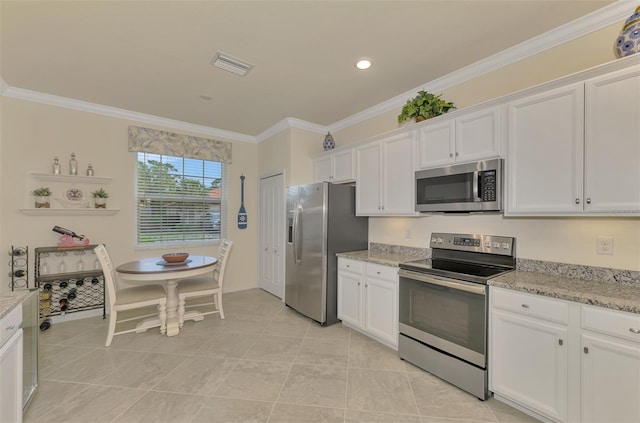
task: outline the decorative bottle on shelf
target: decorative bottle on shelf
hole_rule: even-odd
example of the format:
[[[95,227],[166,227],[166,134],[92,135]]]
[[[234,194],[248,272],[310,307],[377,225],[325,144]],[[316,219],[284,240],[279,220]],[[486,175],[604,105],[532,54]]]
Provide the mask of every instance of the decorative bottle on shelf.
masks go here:
[[[56,155],[54,158],[54,162],[52,166],[52,173],[56,175],[60,175],[61,173],[61,168],[58,157]]]
[[[78,164],[77,162],[75,153],[71,153],[71,158],[69,162],[69,174],[72,175],[77,175],[78,173]]]
[[[88,164],[88,167],[86,171],[86,176],[94,176],[94,170],[92,164]]]

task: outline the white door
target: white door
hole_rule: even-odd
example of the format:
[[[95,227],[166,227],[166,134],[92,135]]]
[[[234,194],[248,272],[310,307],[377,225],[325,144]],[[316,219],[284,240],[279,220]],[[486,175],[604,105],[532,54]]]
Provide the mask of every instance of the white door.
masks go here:
[[[382,179],[382,198],[383,214],[393,215],[416,214],[415,209],[415,176],[413,168],[413,141],[411,133],[404,133],[395,135],[383,141],[383,156],[382,161],[383,165]]]
[[[260,182],[260,260],[259,287],[280,298],[284,296],[284,253],[285,249],[284,240],[285,231],[284,174],[278,174],[273,176],[262,178]]]

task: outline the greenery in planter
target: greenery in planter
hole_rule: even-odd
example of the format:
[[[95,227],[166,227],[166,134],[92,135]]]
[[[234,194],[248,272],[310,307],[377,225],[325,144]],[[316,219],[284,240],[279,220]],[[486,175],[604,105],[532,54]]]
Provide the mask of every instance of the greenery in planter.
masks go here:
[[[41,187],[32,191],[32,195],[39,197],[47,197],[52,195],[52,193],[49,187]]]
[[[421,90],[416,97],[407,101],[407,103],[403,106],[401,114],[398,117],[398,122],[401,123],[408,119],[421,117],[425,119],[441,115],[448,112],[451,109],[455,109],[456,108],[454,104],[441,99],[442,94],[436,95],[423,90]]]
[[[94,199],[95,198],[105,198],[105,199],[109,197],[109,195],[103,188],[99,188],[101,189],[94,191],[91,193]]]

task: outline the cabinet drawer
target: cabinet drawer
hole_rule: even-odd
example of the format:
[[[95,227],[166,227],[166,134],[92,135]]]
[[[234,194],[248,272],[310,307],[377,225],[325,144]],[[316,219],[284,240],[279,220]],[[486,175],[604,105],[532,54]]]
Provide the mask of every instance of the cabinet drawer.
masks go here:
[[[582,328],[626,339],[640,343],[640,314],[636,314],[590,306],[583,305],[581,308],[581,326]]]
[[[350,259],[342,258],[338,258],[338,269],[344,271],[348,271],[358,273],[363,273],[363,267],[364,263],[360,261]]]
[[[370,263],[366,263],[366,275],[369,276],[393,281],[397,280],[398,271],[397,267],[388,266]]]
[[[4,342],[10,338],[14,333],[18,331],[22,322],[22,305],[18,304],[13,310],[0,320],[0,346],[4,344]]]
[[[493,306],[521,314],[561,323],[568,324],[568,304],[563,301],[541,296],[497,288],[492,288],[490,291]]]

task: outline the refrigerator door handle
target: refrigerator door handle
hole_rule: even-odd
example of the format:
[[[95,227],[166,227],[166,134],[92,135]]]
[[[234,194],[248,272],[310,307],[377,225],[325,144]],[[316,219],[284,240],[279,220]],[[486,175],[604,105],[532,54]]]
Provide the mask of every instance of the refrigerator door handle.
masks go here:
[[[301,255],[299,249],[301,246],[299,240],[299,225],[300,213],[302,208],[300,204],[298,204],[295,209],[294,213],[293,224],[293,254],[296,265],[300,263],[301,259]]]

